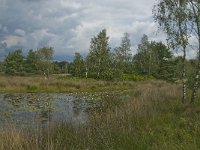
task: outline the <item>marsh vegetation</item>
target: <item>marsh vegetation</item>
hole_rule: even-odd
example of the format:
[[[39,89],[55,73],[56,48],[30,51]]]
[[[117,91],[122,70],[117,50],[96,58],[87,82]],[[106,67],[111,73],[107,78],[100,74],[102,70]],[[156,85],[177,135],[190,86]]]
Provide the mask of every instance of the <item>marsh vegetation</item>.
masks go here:
[[[153,41],[149,41],[148,36],[144,34],[137,48],[137,53],[132,56],[132,49],[130,37],[128,33],[124,33],[118,46],[114,48],[109,47],[109,38],[106,29],[102,29],[97,35],[91,38],[89,52],[84,58],[80,53],[76,52],[74,56],[74,60],[70,62],[66,61],[57,62],[53,58],[54,51],[53,47],[43,47],[36,50],[27,50],[26,56],[21,49],[10,51],[0,63],[0,134],[0,149],[5,150],[9,149],[18,150],[35,150],[85,149],[89,150],[98,149],[141,149],[164,150],[189,149],[196,150],[200,149],[200,118],[199,114],[200,110],[199,104],[200,50],[200,24],[199,15],[200,5],[195,1],[183,1],[161,0],[154,7],[153,12],[155,21],[159,23],[160,28],[166,32],[168,45],[162,42]],[[197,47],[197,55],[192,57],[195,59],[187,59],[187,49],[193,47]],[[190,40],[197,37],[197,45]],[[174,50],[181,56],[174,56]]]
[[[106,87],[108,85],[101,81],[95,81],[95,84],[103,84],[99,91],[93,92],[80,92],[78,95],[92,100],[92,104],[99,104],[94,107],[87,107],[90,109],[83,109],[87,114],[87,118],[84,123],[79,123],[75,125],[71,122],[65,120],[48,123],[45,127],[28,128],[24,128],[10,124],[5,127],[1,126],[0,143],[0,149],[47,149],[51,150],[70,149],[167,149],[200,149],[200,130],[199,113],[200,109],[197,105],[183,104],[181,102],[181,85],[155,80],[149,80],[147,81],[118,83],[122,89],[119,91],[108,92]],[[23,104],[30,105],[21,101],[20,104],[21,108]],[[26,94],[26,96],[34,96],[34,94]],[[128,89],[122,88],[128,86]],[[74,103],[78,103],[75,99]],[[22,109],[26,110],[26,106]],[[82,80],[81,83],[86,82]],[[33,103],[35,103],[33,98]]]

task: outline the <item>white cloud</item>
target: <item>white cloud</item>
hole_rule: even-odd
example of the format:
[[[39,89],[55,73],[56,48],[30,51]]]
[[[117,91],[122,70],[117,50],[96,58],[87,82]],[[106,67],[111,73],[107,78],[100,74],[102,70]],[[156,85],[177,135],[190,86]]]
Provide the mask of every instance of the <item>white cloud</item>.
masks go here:
[[[15,32],[15,34],[21,36],[25,36],[25,34],[26,34],[24,30],[20,29],[16,29]]]
[[[7,35],[9,36],[6,36],[4,40],[3,39],[2,43],[6,43],[8,48],[11,48],[13,46],[17,46],[22,45],[26,43],[26,39],[23,38],[23,37],[11,35]]]
[[[71,1],[61,0],[61,5],[66,8],[76,9],[80,9],[81,7],[81,3]]]
[[[3,26],[2,29],[2,30],[4,33],[8,33],[8,29],[7,26]]]
[[[1,21],[0,29],[2,34],[0,34],[0,41],[1,43],[5,42],[9,48],[10,47],[20,46],[25,49],[29,49],[31,48],[36,49],[42,46],[50,46],[54,47],[56,55],[72,55],[76,51],[83,53],[87,53],[90,45],[90,39],[104,28],[106,28],[110,41],[111,46],[114,47],[119,45],[124,32],[128,32],[130,35],[133,51],[137,49],[137,45],[140,41],[143,34],[147,34],[150,40],[164,41],[165,37],[164,33],[157,33],[157,27],[152,18],[152,8],[156,0],[103,0],[36,0],[19,0],[13,3],[13,0],[0,0],[1,5],[0,8],[0,23]]]

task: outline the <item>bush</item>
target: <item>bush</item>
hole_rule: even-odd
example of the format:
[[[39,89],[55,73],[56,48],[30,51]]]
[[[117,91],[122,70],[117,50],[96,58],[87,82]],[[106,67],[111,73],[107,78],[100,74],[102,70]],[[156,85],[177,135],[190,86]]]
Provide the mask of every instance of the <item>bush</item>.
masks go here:
[[[141,81],[153,79],[153,78],[154,77],[145,75],[131,74],[123,74],[122,79],[128,81]]]
[[[38,89],[38,86],[36,85],[27,85],[27,90],[30,91],[34,91]]]

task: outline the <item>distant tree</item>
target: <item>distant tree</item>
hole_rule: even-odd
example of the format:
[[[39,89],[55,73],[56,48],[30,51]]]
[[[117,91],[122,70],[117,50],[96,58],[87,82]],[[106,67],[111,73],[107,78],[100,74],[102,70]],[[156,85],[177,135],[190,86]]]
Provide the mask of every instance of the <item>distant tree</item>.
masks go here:
[[[144,34],[141,39],[141,41],[138,45],[137,53],[133,58],[133,62],[135,67],[134,68],[137,73],[142,74],[150,74],[151,69],[150,66],[150,62],[149,64],[151,57],[151,55],[149,45],[150,44],[148,40],[148,36]]]
[[[89,76],[94,78],[101,79],[107,79],[111,78],[112,74],[111,61],[111,56],[109,44],[108,42],[109,38],[106,33],[106,29],[103,29],[98,35],[93,37],[91,40],[89,53],[87,57],[87,61],[88,71]]]
[[[120,76],[122,76],[124,72],[125,68],[123,60],[121,53],[121,47],[115,47],[113,51],[111,61],[112,59],[112,68],[116,71],[117,71]]]
[[[54,73],[61,74],[59,73],[64,74],[62,73],[68,74],[69,72],[69,62],[65,61],[59,61],[61,62],[55,61],[53,62],[54,68]]]
[[[37,66],[41,72],[42,73],[48,77],[49,73],[53,71],[53,54],[54,52],[52,47],[45,47],[38,49],[36,52],[38,60],[37,65]]]
[[[147,36],[145,36],[147,35],[143,36],[141,44],[138,45],[138,52],[133,58],[134,68],[136,73],[141,74],[150,75],[155,77],[155,78],[168,80],[173,77],[174,73],[174,66],[172,60],[172,54],[168,47],[164,44],[161,42],[157,42],[153,41],[149,42]]]
[[[162,42],[158,42],[152,41],[149,45],[149,49],[150,49],[148,54],[152,55],[151,56],[151,59],[149,63],[151,70],[150,74],[155,77],[159,79],[171,80],[171,79],[174,75],[174,68],[175,66],[172,59],[172,53],[168,47],[164,44]]]
[[[117,47],[114,49],[116,62],[119,69],[123,71],[123,73],[130,73],[131,71],[130,72],[131,58],[131,46],[130,37],[128,33],[124,33],[124,37],[123,35],[121,42],[120,47]]]
[[[38,68],[37,63],[38,65],[39,58],[36,51],[33,51],[31,48],[28,52],[28,55],[27,55],[25,63],[27,63],[25,65],[25,69],[27,73],[31,73],[34,74],[38,73]]]
[[[4,72],[9,75],[19,75],[23,73],[24,71],[24,56],[22,54],[22,50],[16,50],[14,51],[9,53],[5,59],[4,62],[5,67],[4,68]]]
[[[85,67],[83,58],[82,58],[81,54],[76,52],[75,55],[73,63],[74,70],[73,75],[77,77],[81,77],[84,76],[85,71]]]
[[[0,73],[4,72],[3,71],[4,65],[3,66],[3,61],[0,61]]]

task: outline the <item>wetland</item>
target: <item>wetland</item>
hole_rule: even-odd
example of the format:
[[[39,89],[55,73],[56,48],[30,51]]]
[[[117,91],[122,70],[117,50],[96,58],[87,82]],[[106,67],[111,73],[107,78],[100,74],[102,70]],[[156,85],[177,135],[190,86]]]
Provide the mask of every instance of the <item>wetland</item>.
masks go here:
[[[84,149],[137,149],[141,150],[146,149],[191,149],[198,150],[200,147],[200,131],[199,100],[196,105],[181,104],[181,86],[170,82],[155,80],[141,81],[137,82],[127,81],[112,82],[89,79],[65,78],[50,77],[50,79],[44,82],[41,77],[8,77],[2,76],[0,82],[0,149],[5,150],[37,150]]]
[[[14,94],[7,93],[3,94],[3,92],[0,96],[0,125],[5,126],[11,123],[21,127],[31,127],[46,126],[50,123],[68,122],[74,125],[77,125],[86,123],[88,119],[89,112],[96,107],[98,102],[86,97],[76,96],[71,94],[59,93],[12,93]]]

